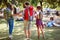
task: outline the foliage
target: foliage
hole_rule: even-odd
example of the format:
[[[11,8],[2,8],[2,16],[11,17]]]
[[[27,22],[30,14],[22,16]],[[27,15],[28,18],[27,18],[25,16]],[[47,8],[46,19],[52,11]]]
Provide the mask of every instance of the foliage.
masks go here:
[[[59,6],[60,6],[60,0],[48,0],[45,2],[49,3],[50,7],[51,8],[55,8]]]
[[[33,6],[36,6],[38,2],[42,1],[46,3],[42,5],[45,6],[46,5],[51,8],[58,8],[56,7],[60,6],[60,0],[0,0],[0,8],[3,2],[4,5],[7,5],[5,4],[9,2],[15,4],[16,5],[20,5],[22,2],[22,5],[25,1],[29,1]],[[47,4],[48,4],[49,5],[47,5]]]

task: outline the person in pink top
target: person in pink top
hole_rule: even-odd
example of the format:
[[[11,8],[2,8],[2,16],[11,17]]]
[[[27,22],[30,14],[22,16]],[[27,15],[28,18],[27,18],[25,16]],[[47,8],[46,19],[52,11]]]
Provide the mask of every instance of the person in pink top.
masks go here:
[[[40,40],[40,30],[42,33],[44,39],[44,34],[43,30],[44,26],[42,21],[43,17],[42,11],[41,10],[41,6],[37,6],[37,10],[35,15],[36,19],[36,24],[38,35],[38,40]]]

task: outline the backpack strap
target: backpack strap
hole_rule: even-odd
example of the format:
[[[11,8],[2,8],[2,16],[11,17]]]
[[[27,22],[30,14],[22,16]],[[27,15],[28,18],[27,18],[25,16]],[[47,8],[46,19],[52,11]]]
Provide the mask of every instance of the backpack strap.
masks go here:
[[[33,21],[33,16],[30,16],[30,11],[28,7],[28,11],[29,21]]]
[[[30,17],[30,11],[28,7],[28,14]]]

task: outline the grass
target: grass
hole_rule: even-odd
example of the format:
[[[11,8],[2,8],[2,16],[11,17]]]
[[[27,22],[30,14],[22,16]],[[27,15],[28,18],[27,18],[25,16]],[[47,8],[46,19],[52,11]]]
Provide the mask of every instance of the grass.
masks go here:
[[[60,7],[57,7],[56,10],[60,11]]]
[[[44,32],[45,36],[45,40],[60,40],[60,28],[54,27],[50,27],[52,28],[45,27]],[[23,27],[23,22],[18,22],[20,21],[16,22],[15,21],[15,26],[13,32],[13,39],[11,40],[24,40],[25,39],[24,30],[23,32],[24,25]],[[8,35],[8,28],[6,23],[1,23],[0,26],[0,40],[9,40],[7,39]],[[37,30],[35,24],[35,22],[31,23],[33,24],[31,28],[31,39],[34,40],[38,40],[37,37]],[[42,35],[40,35],[40,39],[43,40]]]

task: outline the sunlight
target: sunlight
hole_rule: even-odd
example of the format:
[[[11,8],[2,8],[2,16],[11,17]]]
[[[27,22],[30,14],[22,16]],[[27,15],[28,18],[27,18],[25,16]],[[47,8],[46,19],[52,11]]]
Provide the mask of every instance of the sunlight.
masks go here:
[[[17,33],[14,35],[20,35],[24,33],[22,33]]]
[[[0,39],[4,39],[8,37],[0,37]]]
[[[49,29],[48,31],[53,32],[54,30],[53,29]]]
[[[2,24],[4,25],[0,24],[0,29],[3,29],[7,27],[6,24]]]

